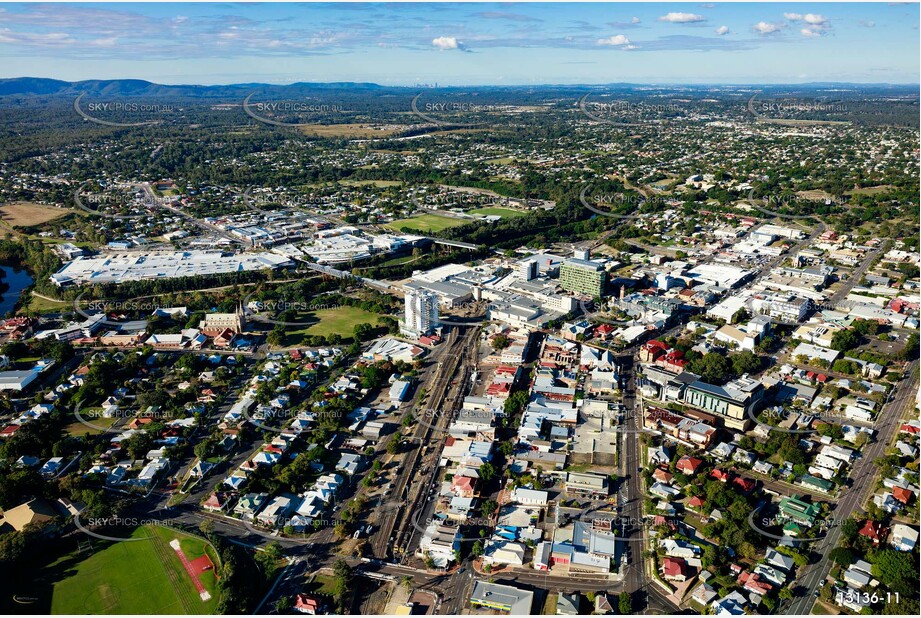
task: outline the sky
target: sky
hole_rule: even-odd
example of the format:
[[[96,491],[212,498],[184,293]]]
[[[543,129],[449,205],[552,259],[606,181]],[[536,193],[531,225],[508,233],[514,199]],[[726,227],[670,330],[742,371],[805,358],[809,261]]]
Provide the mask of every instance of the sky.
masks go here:
[[[0,3],[0,77],[47,77],[66,80],[133,78],[168,84],[282,83],[347,81],[399,85],[506,85],[579,84],[627,82],[657,84],[753,84],[831,82],[919,84],[919,4],[913,3],[403,3],[358,4],[216,3]]]

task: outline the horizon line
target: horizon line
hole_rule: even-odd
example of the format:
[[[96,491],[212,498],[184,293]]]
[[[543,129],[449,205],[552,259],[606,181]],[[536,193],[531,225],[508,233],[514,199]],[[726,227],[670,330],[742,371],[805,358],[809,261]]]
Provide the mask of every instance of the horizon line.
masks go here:
[[[383,84],[371,81],[349,80],[319,81],[296,81],[279,83],[252,81],[228,82],[210,84],[202,83],[168,83],[133,77],[103,78],[91,78],[75,80],[25,75],[27,76],[0,77],[0,81],[27,80],[45,80],[71,84],[77,84],[85,82],[107,82],[128,81],[143,82],[158,86],[181,87],[222,87],[262,85],[282,87],[309,84],[326,85],[341,84],[370,85],[386,88],[468,88],[472,87],[503,88],[523,87],[532,88],[567,87],[632,86],[652,87],[657,86],[676,86],[699,87],[715,86],[726,87],[748,87],[759,86],[770,87],[789,86],[834,85],[865,87],[874,86],[917,86],[921,91],[921,82],[863,82],[841,81],[777,82],[660,82],[655,81],[645,82],[626,81],[616,82],[530,83],[507,84],[487,83],[426,84],[422,83],[399,85]]]

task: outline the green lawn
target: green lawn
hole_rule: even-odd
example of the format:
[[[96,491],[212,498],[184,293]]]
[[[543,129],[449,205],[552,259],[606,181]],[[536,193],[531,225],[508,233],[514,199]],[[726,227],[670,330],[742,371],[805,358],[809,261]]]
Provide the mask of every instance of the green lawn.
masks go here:
[[[381,180],[342,180],[338,183],[345,186],[374,186],[379,188],[386,187],[399,186],[403,184],[403,181]]]
[[[73,301],[56,301],[50,300],[34,295],[29,295],[22,298],[23,304],[23,309],[37,313],[46,313],[73,310]]]
[[[204,541],[161,526],[144,526],[134,530],[130,537],[143,540],[110,543],[93,538],[93,554],[73,552],[53,562],[38,574],[39,578],[46,577],[52,581],[51,614],[213,614],[217,606],[216,582],[214,572],[208,572],[200,580],[213,597],[207,601],[201,600],[196,589],[175,552],[168,544],[173,538],[179,538],[181,547],[189,560],[193,560],[205,552]],[[208,551],[213,562],[216,558],[213,551]]]
[[[490,215],[497,215],[503,217],[517,217],[524,216],[526,213],[522,211],[512,209],[497,207],[485,207],[468,211],[469,214]]]
[[[407,255],[405,256],[395,257],[375,265],[374,267],[386,267],[399,265],[407,263],[419,258],[412,255]]]
[[[87,410],[81,411],[81,415],[89,424],[101,428],[95,429],[90,427],[76,419],[68,425],[64,427],[64,432],[71,436],[80,437],[86,434],[95,435],[99,435],[112,426],[118,420],[115,416],[109,417],[105,417],[100,414],[102,408],[88,408]]]
[[[333,596],[335,592],[335,580],[333,576],[320,573],[319,572],[307,586],[314,594]]]
[[[353,336],[355,324],[368,323],[375,327],[380,316],[375,313],[368,312],[356,307],[346,306],[341,306],[334,309],[324,309],[299,314],[289,319],[288,322],[309,322],[309,325],[299,327],[295,326],[290,326],[286,328],[285,346],[298,345],[304,337],[317,335],[327,337],[334,334],[338,334],[344,338],[349,338]]]
[[[426,214],[406,219],[397,220],[384,226],[398,232],[402,226],[406,226],[418,230],[429,232],[438,232],[448,228],[462,225],[472,222],[469,220],[455,218],[432,214]]]

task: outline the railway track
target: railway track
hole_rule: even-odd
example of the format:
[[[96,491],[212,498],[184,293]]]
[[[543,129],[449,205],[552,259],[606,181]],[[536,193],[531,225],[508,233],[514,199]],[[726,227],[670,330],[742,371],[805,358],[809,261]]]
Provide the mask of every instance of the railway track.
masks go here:
[[[441,413],[434,415],[434,422],[417,422],[411,436],[404,438],[413,452],[406,459],[391,491],[392,498],[387,503],[403,500],[399,507],[385,510],[380,517],[380,525],[372,541],[373,555],[380,560],[397,555],[401,546],[397,537],[402,537],[409,520],[408,515],[413,512],[408,506],[415,503],[418,496],[409,483],[420,463],[420,459],[427,460],[424,454],[435,430],[442,430],[450,421],[451,413]],[[427,383],[433,385],[426,405],[427,409],[440,410],[451,379],[467,354],[471,341],[475,341],[478,329],[462,329],[454,327],[446,343],[449,348],[433,377]],[[399,520],[401,522],[396,534],[393,533]],[[460,346],[459,354],[454,351]],[[463,330],[463,336],[458,335]]]

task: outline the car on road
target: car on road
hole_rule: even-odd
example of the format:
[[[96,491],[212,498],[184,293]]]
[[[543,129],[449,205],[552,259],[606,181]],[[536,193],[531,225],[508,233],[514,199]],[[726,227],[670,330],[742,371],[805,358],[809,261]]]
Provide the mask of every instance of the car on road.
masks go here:
[[[821,590],[822,589],[816,589],[813,596],[815,597],[813,598],[817,598],[820,596]]]
[[[459,569],[457,573],[459,574],[463,574],[466,570],[466,569],[467,568],[463,567]]]

